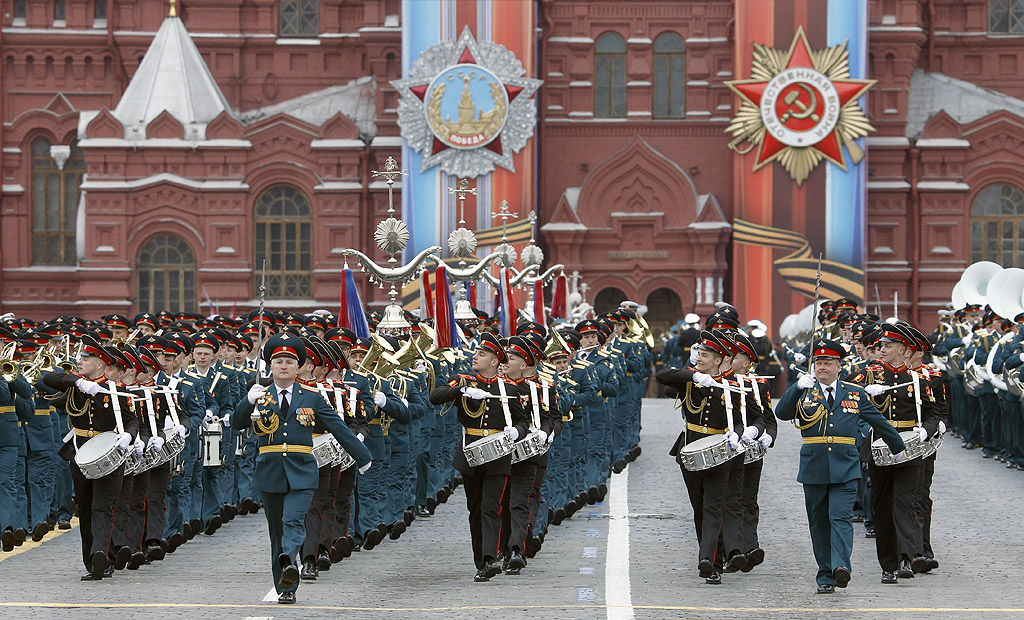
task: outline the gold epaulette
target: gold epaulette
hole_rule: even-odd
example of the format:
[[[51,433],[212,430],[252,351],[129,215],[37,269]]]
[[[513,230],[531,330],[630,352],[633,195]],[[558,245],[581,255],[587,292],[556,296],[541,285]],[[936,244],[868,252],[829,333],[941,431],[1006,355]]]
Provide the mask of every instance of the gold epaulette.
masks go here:
[[[300,383],[301,387],[307,390],[312,392],[319,393],[319,389],[314,385],[307,385],[303,383]]]

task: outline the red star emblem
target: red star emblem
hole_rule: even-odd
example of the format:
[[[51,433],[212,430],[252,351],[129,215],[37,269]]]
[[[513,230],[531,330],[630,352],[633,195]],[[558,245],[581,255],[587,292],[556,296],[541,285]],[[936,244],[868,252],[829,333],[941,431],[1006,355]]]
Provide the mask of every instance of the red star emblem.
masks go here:
[[[865,93],[876,81],[870,80],[827,78],[815,64],[805,35],[801,26],[793,39],[783,70],[768,79],[739,80],[728,83],[731,89],[770,118],[770,124],[792,136],[784,142],[771,130],[766,131],[758,149],[754,171],[778,158],[788,148],[806,148],[813,149],[845,171],[846,165],[840,145],[839,129],[842,108]],[[800,78],[783,81],[776,80],[776,76],[793,69],[808,69],[821,78]],[[839,118],[834,117],[829,122],[825,99],[831,96],[838,99]],[[762,106],[769,97],[767,113]]]

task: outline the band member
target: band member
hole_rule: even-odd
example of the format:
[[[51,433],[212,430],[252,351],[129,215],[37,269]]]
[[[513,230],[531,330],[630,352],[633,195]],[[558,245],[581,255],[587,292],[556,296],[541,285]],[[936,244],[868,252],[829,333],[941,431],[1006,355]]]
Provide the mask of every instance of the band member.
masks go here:
[[[729,389],[721,366],[730,353],[728,346],[712,333],[704,330],[701,335],[695,367],[682,370],[674,368],[664,369],[657,374],[658,382],[677,390],[684,404],[685,427],[670,451],[674,457],[684,445],[706,437],[724,435],[727,444],[735,450],[739,449],[742,440],[752,440],[764,433],[764,421],[750,392],[740,393],[738,389]],[[708,584],[720,584],[726,548],[737,551],[728,559],[737,569],[745,568],[745,559],[740,552],[740,532],[733,528],[723,529],[723,513],[727,499],[730,476],[742,475],[743,458],[741,453],[724,463],[699,471],[688,471],[681,461],[680,466],[692,506],[699,547],[698,573]],[[746,427],[741,416],[742,405],[740,399],[748,399]],[[719,548],[719,534],[723,537],[725,550]],[[738,491],[734,499],[739,502]]]
[[[263,353],[273,376],[273,384],[269,388],[255,383],[233,413],[232,425],[238,429],[251,427],[259,438],[255,480],[261,494],[269,530],[274,581],[282,604],[293,604],[300,576],[296,561],[305,537],[305,516],[318,482],[318,469],[312,452],[313,430],[317,424],[322,424],[356,460],[362,471],[370,467],[370,453],[316,391],[296,382],[299,369],[305,361],[306,351],[298,337],[285,333],[269,339]]]
[[[446,386],[435,389],[430,394],[430,402],[434,404],[454,402],[459,420],[463,428],[463,444],[468,447],[490,436],[504,431],[513,442],[527,433],[529,421],[516,394],[519,389],[498,376],[498,365],[507,362],[507,354],[496,337],[490,333],[483,333],[471,363],[475,375],[460,374]],[[469,465],[464,450],[456,447],[452,464],[462,474],[466,494],[475,564],[478,570],[474,578],[477,582],[488,581],[502,571],[501,564],[496,561],[499,545],[501,499],[507,484],[511,466],[510,454],[474,467]]]
[[[812,355],[814,375],[803,374],[780,399],[775,415],[781,420],[794,420],[803,437],[798,481],[804,485],[805,504],[813,549],[818,568],[816,578],[818,594],[832,594],[836,587],[845,588],[851,579],[851,557],[853,542],[853,506],[861,473],[859,452],[857,448],[860,422],[865,422],[877,431],[894,454],[904,450],[905,446],[897,431],[885,420],[860,386],[838,380],[842,360],[847,351],[841,344],[831,340],[820,339],[815,341]]]
[[[77,502],[82,541],[83,559],[87,572],[81,580],[98,580],[113,574],[107,553],[114,525],[114,509],[123,477],[124,465],[97,479],[87,478],[74,460],[76,453],[91,439],[104,432],[117,432],[115,448],[126,451],[134,441],[138,430],[130,398],[107,392],[112,384],[105,376],[106,368],[113,362],[109,354],[93,336],[85,335],[82,339],[78,373],[51,372],[41,378],[48,387],[67,392],[67,408],[70,420],[73,425],[74,437],[62,447],[61,453],[70,463]]]
[[[895,465],[879,466],[873,460],[868,463],[872,484],[872,510],[876,532],[876,551],[882,571],[881,583],[895,584],[899,578],[913,578],[915,564],[920,571],[927,567],[927,561],[918,555],[922,547],[920,526],[916,518],[920,481],[924,467],[923,459],[916,458]],[[907,351],[915,339],[900,326],[883,322],[879,361],[852,378],[852,382],[863,385],[872,402],[896,430],[913,433],[919,441],[925,441],[938,432],[939,419],[928,387],[909,373],[904,363]]]

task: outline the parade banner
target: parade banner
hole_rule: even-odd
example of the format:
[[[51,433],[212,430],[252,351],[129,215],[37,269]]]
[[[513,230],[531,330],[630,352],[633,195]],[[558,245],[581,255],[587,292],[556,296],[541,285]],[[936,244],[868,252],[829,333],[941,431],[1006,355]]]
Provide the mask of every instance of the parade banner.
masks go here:
[[[785,246],[773,245],[769,237],[734,243],[733,301],[749,315],[774,326],[804,301],[801,287],[792,285],[807,275],[791,268],[798,256],[814,254],[811,247],[823,247],[825,260],[843,271],[841,289],[860,292],[851,296],[862,300],[866,217],[866,136],[874,130],[864,111],[865,93],[875,82],[866,78],[867,0],[830,0],[819,4],[805,0],[741,0],[737,2],[736,34],[737,79],[726,83],[737,94],[737,110],[726,131],[732,136],[728,146],[737,153],[734,180],[738,226],[750,225],[797,236]],[[772,270],[774,248],[791,251],[779,260],[790,267]]]
[[[404,0],[402,23],[416,25],[402,30],[403,79],[393,82],[401,97],[398,109],[403,140],[403,166],[410,171],[402,190],[403,219],[409,224],[411,239],[406,251],[413,255],[430,245],[440,245],[457,225],[456,198],[450,190],[460,178],[475,179],[476,207],[464,215],[468,229],[490,228],[493,208],[504,199],[520,213],[535,209],[534,130],[537,116],[534,96],[541,80],[533,79],[536,17],[534,2],[492,2],[488,0]]]

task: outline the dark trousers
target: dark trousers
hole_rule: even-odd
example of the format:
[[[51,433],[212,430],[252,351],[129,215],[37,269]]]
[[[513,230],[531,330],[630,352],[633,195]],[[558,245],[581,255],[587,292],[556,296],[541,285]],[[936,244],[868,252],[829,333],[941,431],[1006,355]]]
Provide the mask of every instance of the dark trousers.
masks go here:
[[[541,489],[545,480],[547,471],[547,465],[538,465],[533,486],[530,492],[529,501],[529,526],[528,535],[536,531],[539,516],[543,498],[541,493]],[[547,518],[545,513],[544,518],[545,524]]]
[[[530,496],[535,484],[538,473],[537,465],[527,460],[512,465],[508,484],[502,499],[502,523],[500,549],[508,554],[514,549],[522,552],[525,548],[525,543],[529,528],[530,520]]]
[[[305,517],[314,493],[313,489],[290,491],[286,493],[261,493],[264,512],[267,520],[271,547],[272,572],[275,586],[279,594],[284,591],[277,587],[284,566],[295,562],[305,538]],[[298,582],[286,591],[294,592],[297,588]]]
[[[87,570],[91,570],[91,556],[98,551],[106,553],[110,544],[114,525],[115,504],[121,488],[123,473],[123,466],[104,477],[93,480],[86,478],[75,463],[69,463],[78,507],[79,522],[82,540],[83,560]]]
[[[131,493],[127,517],[126,544],[133,552],[144,551],[144,532],[146,513],[146,498],[149,486],[150,470],[132,477]]]
[[[980,403],[981,439],[984,453],[988,455],[998,454],[999,400],[998,396],[994,394],[983,394],[979,397]]]
[[[346,470],[340,472],[338,479],[335,501],[336,510],[335,521],[335,527],[333,531],[333,540],[349,534],[352,521],[351,517],[353,502],[353,491],[355,486],[358,467],[354,464]]]
[[[146,496],[146,512],[145,537],[146,541],[155,543],[163,538],[166,522],[167,504],[166,500],[170,477],[170,462],[149,470],[148,490]]]
[[[132,494],[134,487],[135,475],[123,476],[121,487],[116,499],[115,508],[115,512],[114,527],[111,540],[112,549],[115,550],[123,546],[128,546],[129,538],[130,517],[132,498]]]
[[[930,542],[930,527],[933,502],[930,496],[930,488],[933,480],[936,456],[934,454],[924,460],[922,473],[920,479],[920,487],[917,508],[917,517],[921,527],[922,545],[918,554],[931,558],[935,558]]]
[[[734,550],[740,547],[739,530],[729,531],[723,527],[727,498],[739,506],[740,489],[731,489],[731,484],[743,480],[734,475],[734,470],[738,469],[742,473],[743,457],[736,457],[721,465],[702,471],[689,471],[680,465],[694,515],[694,521],[699,547],[699,559],[710,559],[719,570],[724,564],[723,553],[719,553],[719,535],[723,536],[724,549]]]
[[[328,488],[332,479],[330,466],[325,466],[318,469],[318,487],[314,492],[308,509],[305,516],[305,537],[302,547],[301,560],[315,560],[319,549],[321,535],[324,525],[324,515],[326,511],[326,505],[328,494]]]
[[[320,529],[319,542],[320,547],[330,551],[333,538],[333,533],[335,529],[337,510],[336,502],[340,469],[336,466],[332,466],[329,472],[323,519],[323,525]]]
[[[29,450],[26,460],[28,479],[28,523],[33,526],[47,521],[53,499],[54,489],[54,449],[47,450]]]
[[[853,540],[853,504],[857,494],[858,480],[854,479],[843,483],[833,484],[804,484],[805,505],[814,555],[818,568],[816,579],[818,585],[835,584],[833,572],[836,568],[843,567],[850,569]]]
[[[475,565],[481,569],[486,561],[494,559],[498,553],[501,522],[500,514],[502,497],[508,484],[509,476],[497,474],[485,474],[485,467],[468,468],[463,475]]]
[[[870,473],[872,480],[872,507],[876,532],[876,551],[879,563],[883,571],[895,572],[903,559],[911,560],[921,549],[921,530],[917,515],[920,481],[923,471],[923,460],[919,458],[905,464],[882,467],[870,463]]]
[[[741,500],[742,519],[741,542],[740,550],[745,554],[759,547],[757,531],[759,520],[759,506],[758,501],[759,487],[763,466],[763,458],[743,466],[743,476]]]

